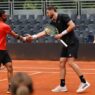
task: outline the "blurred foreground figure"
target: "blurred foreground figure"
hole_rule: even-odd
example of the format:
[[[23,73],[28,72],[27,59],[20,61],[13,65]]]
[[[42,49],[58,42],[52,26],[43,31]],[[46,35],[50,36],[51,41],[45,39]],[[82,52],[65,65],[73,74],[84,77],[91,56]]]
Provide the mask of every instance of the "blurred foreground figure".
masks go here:
[[[12,95],[31,95],[33,92],[33,86],[31,78],[25,73],[19,72],[17,73],[16,73],[13,77],[11,81],[11,91]]]

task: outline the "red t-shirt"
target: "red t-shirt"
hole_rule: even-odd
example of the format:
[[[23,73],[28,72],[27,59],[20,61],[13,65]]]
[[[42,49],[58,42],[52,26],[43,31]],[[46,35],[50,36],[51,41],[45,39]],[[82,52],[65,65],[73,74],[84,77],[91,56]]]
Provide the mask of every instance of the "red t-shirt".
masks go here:
[[[7,42],[6,38],[7,34],[8,34],[12,31],[11,30],[10,26],[5,23],[2,21],[0,21],[0,50],[6,50],[7,49],[6,46],[6,42]]]

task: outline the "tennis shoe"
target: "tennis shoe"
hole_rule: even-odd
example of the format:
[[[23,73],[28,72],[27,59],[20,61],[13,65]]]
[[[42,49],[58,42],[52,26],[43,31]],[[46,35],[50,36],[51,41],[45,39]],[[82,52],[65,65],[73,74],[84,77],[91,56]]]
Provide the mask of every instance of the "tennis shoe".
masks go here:
[[[82,93],[83,92],[88,88],[90,87],[90,83],[86,81],[86,83],[81,83],[79,87],[76,92],[78,93]]]
[[[54,92],[66,92],[67,91],[67,87],[65,86],[63,87],[59,85],[60,86],[58,86],[50,91]]]

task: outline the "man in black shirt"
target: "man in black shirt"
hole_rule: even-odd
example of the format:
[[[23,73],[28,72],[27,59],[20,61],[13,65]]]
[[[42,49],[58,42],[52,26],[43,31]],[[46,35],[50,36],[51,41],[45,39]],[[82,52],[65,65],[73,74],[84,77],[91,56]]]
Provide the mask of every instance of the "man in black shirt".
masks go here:
[[[77,57],[78,50],[79,44],[79,42],[74,33],[75,24],[74,23],[70,18],[68,15],[64,14],[58,14],[56,8],[54,6],[50,6],[49,8],[48,6],[47,12],[47,16],[49,16],[51,20],[51,23],[49,23],[56,27],[59,31],[59,34],[55,35],[55,38],[58,39],[62,39],[68,46],[69,47],[64,47],[64,45],[60,56],[60,85],[56,87],[56,88],[51,91],[56,92],[60,92],[64,91],[63,92],[67,91],[67,88],[65,83],[66,69],[66,63],[68,63],[76,73],[79,77],[81,82],[81,84],[77,90],[77,94],[78,93],[85,91],[90,85],[91,84],[87,82],[84,77],[77,64],[74,63],[76,62],[74,62]],[[30,36],[30,40],[35,39],[36,39],[45,35],[46,35],[46,32],[44,31],[41,32],[32,36]],[[29,40],[29,36],[27,39]]]

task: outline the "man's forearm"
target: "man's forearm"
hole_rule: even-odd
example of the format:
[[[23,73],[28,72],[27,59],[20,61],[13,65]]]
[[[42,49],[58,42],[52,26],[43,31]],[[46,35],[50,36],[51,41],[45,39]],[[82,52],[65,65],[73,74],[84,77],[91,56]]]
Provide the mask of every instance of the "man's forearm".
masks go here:
[[[46,33],[47,32],[43,31],[37,34],[32,35],[32,38],[35,39],[42,37],[46,35]]]
[[[10,35],[17,39],[22,40],[23,40],[23,37],[22,36],[18,34],[13,31],[11,31]]]
[[[72,20],[68,23],[68,27],[67,30],[66,28],[67,32],[72,32],[70,31],[74,30],[75,26],[74,22]]]
[[[75,25],[71,20],[68,24],[68,28],[65,30],[61,32],[63,33],[61,33],[63,36],[67,34],[69,33],[67,32],[71,32],[73,29],[74,31]]]
[[[71,32],[73,29],[74,31],[75,25],[71,25],[73,26],[69,26],[66,30],[68,31],[66,32]]]

